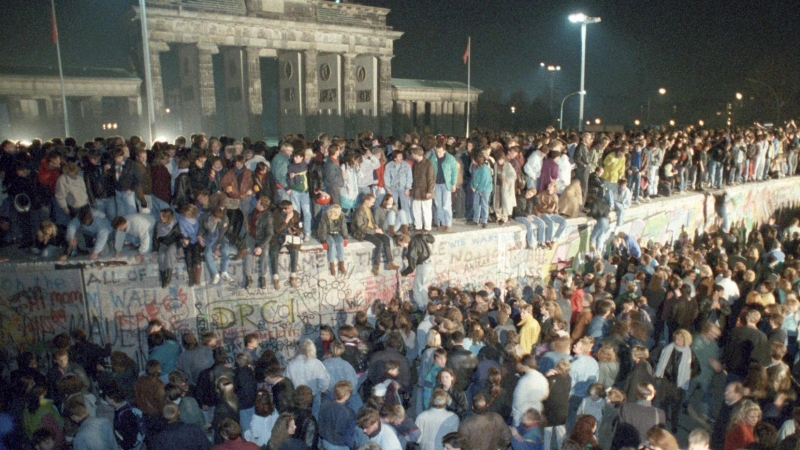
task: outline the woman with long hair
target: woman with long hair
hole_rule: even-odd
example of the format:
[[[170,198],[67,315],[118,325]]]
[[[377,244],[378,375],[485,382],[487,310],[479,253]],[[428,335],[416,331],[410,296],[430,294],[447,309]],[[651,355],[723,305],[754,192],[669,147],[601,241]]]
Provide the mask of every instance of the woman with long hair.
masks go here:
[[[465,417],[469,409],[466,397],[464,392],[456,389],[455,386],[457,379],[455,373],[451,368],[445,366],[439,373],[437,377],[437,388],[444,390],[447,394],[447,400],[446,409],[458,415],[461,420]]]
[[[760,422],[762,413],[760,407],[754,402],[750,400],[745,400],[731,419],[726,432],[725,439],[724,450],[735,450],[745,448],[752,443],[755,442],[754,431],[755,426]]]
[[[286,450],[307,449],[307,446],[300,440],[292,437],[296,430],[296,426],[293,414],[289,413],[283,413],[278,418],[272,430],[271,436],[267,445],[267,450]]]
[[[407,315],[400,310],[395,317],[395,327],[399,332],[404,342],[406,351],[406,358],[411,365],[418,354],[418,352],[416,341],[416,333],[413,328],[413,326]]]
[[[597,428],[597,423],[595,417],[591,415],[579,415],[568,438],[576,442],[584,450],[599,450],[599,446],[594,436]]]
[[[658,427],[653,427],[648,432],[646,436],[647,440],[647,444],[653,448],[657,448],[663,450],[679,450],[679,446],[675,437],[665,429]]]
[[[224,442],[224,438],[219,432],[219,426],[227,417],[238,424],[240,419],[239,412],[238,398],[234,388],[234,384],[232,378],[226,375],[217,378],[216,385],[216,389],[219,400],[215,408],[212,423],[212,428],[214,431],[214,444],[217,445]]]
[[[673,333],[673,342],[664,347],[656,367],[655,376],[664,380],[660,385],[663,395],[662,399],[666,415],[670,420],[673,433],[677,431],[678,419],[684,397],[688,388],[690,379],[700,373],[700,365],[691,349],[692,337],[686,329],[679,329]]]
[[[273,428],[279,418],[279,415],[273,404],[271,392],[265,389],[261,389],[256,393],[255,408],[255,414],[252,418],[250,424],[250,429],[245,434],[245,439],[250,442],[254,443],[263,449],[267,448],[267,445],[272,437]]]
[[[498,414],[505,419],[511,417],[513,393],[503,388],[501,383],[502,377],[500,370],[495,367],[490,367],[488,371],[488,375],[483,387],[479,390],[479,394],[483,394],[487,402],[487,410]]]

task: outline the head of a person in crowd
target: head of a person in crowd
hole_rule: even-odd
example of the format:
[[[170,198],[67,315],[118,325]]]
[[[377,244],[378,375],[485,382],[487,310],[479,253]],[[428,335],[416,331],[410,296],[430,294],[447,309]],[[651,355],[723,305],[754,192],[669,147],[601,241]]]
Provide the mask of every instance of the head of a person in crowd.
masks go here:
[[[442,440],[443,450],[461,450],[465,445],[464,438],[460,433],[456,432],[451,432],[443,436]]]
[[[520,358],[516,365],[517,372],[523,374],[527,373],[532,370],[536,370],[538,366],[534,355],[526,354]]]
[[[652,427],[647,433],[646,437],[648,448],[663,450],[679,450],[679,446],[675,437],[668,431],[663,428],[657,427]]]
[[[742,383],[737,381],[738,382],[732,382],[727,385],[724,392],[724,400],[727,405],[732,405],[736,403],[744,397],[744,387]]]
[[[68,350],[63,348],[55,351],[53,355],[54,362],[59,369],[63,371],[66,370],[69,365],[69,357]]]
[[[692,338],[691,333],[684,329],[678,329],[673,334],[673,341],[676,347],[683,348],[690,347],[692,342]]]
[[[581,355],[588,355],[591,351],[594,345],[594,338],[590,336],[587,336],[580,339],[573,344],[573,352],[576,356]]]
[[[710,450],[710,437],[709,432],[702,428],[696,428],[689,434],[688,439],[688,450]]]

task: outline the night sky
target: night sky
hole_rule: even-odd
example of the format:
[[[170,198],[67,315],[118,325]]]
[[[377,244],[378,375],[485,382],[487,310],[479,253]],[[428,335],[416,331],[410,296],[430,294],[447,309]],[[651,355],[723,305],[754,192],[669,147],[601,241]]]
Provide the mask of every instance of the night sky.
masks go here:
[[[472,85],[503,97],[522,90],[529,99],[540,95],[549,99],[549,76],[538,64],[543,61],[560,65],[563,69],[555,74],[554,89],[557,104],[565,94],[579,89],[580,57],[580,25],[568,22],[567,15],[578,11],[603,18],[601,23],[588,26],[586,87],[587,91],[587,117],[595,115],[622,122],[647,102],[648,95],[656,101],[713,109],[742,91],[756,103],[773,102],[770,91],[762,85],[745,80],[749,77],[768,83],[788,102],[797,94],[799,82],[800,1],[754,1],[664,0],[653,1],[607,0],[601,2],[496,0],[365,0],[361,3],[392,9],[388,24],[406,34],[394,44],[393,77],[466,81],[466,69],[461,60],[468,36],[472,36]],[[64,65],[131,68],[128,49],[130,45],[124,21],[129,18],[131,0],[56,0]],[[0,0],[3,44],[0,48],[0,65],[55,65],[55,50],[50,41],[49,0]],[[665,86],[669,95],[658,100],[657,88]]]

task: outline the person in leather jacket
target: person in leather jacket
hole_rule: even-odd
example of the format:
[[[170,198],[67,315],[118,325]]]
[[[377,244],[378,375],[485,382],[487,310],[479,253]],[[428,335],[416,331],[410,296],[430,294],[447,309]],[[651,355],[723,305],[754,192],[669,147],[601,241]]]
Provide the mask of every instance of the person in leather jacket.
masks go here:
[[[248,219],[248,232],[246,236],[246,243],[248,252],[244,259],[245,286],[247,290],[252,287],[253,279],[252,275],[253,271],[254,259],[258,257],[259,265],[259,288],[262,289],[266,288],[266,277],[269,265],[269,253],[270,243],[274,235],[274,222],[272,204],[270,197],[265,194],[260,196],[253,211],[251,213]]]
[[[270,268],[273,275],[273,284],[276,290],[280,288],[280,284],[278,276],[278,259],[281,248],[285,246],[289,252],[290,258],[290,284],[293,288],[299,286],[299,280],[296,275],[297,270],[300,246],[300,237],[302,232],[299,226],[300,222],[300,214],[294,210],[291,201],[287,200],[283,200],[278,206],[278,210],[273,213],[274,227],[274,233],[270,242],[269,253]],[[295,243],[289,243],[293,240],[298,241]]]
[[[397,238],[397,244],[405,250],[404,252],[408,261],[407,267],[401,271],[401,276],[407,276],[416,271],[412,288],[413,298],[418,310],[425,310],[429,300],[427,293],[427,289],[431,282],[435,272],[431,255],[431,249],[430,244],[435,243],[435,238],[431,234],[417,233],[410,237],[405,234],[400,234]]]
[[[447,367],[451,368],[455,374],[456,378],[454,386],[457,391],[464,391],[472,381],[472,375],[478,365],[477,357],[471,352],[463,347],[462,344],[465,337],[463,332],[457,330],[452,336],[452,349],[448,352]]]
[[[318,425],[317,421],[312,414],[311,408],[313,401],[313,394],[311,390],[308,386],[302,385],[296,388],[294,394],[294,408],[292,411],[295,417],[296,428],[293,437],[302,440],[309,450],[317,450],[319,447],[319,440]]]

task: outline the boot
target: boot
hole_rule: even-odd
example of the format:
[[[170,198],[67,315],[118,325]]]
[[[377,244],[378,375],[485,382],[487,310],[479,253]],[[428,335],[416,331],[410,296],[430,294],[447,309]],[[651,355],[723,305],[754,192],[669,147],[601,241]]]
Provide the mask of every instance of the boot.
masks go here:
[[[329,263],[329,267],[331,275],[334,276],[336,275],[336,265],[334,262],[330,262],[332,263]]]
[[[373,274],[377,276],[378,275],[380,274],[380,264],[373,264],[372,270]]]
[[[253,283],[253,277],[251,276],[246,276],[245,287],[245,289],[249,289],[252,287]]]
[[[280,290],[280,280],[277,278],[273,278],[273,285],[276,290]]]
[[[167,269],[169,270],[162,271],[162,277],[161,279],[162,283],[162,288],[166,288],[170,285],[173,271],[172,269]]]
[[[235,261],[241,260],[247,253],[247,248],[243,248],[238,251],[238,252],[234,257],[232,260]]]
[[[396,234],[395,231],[395,226],[391,225],[389,227],[388,235],[393,238],[394,238]]]
[[[340,261],[339,263],[338,261],[338,268],[339,274],[343,275],[346,274],[346,270],[345,263],[344,261]]]
[[[408,235],[410,235],[410,234],[409,230],[408,225],[401,225],[400,229],[401,233]]]
[[[291,275],[290,278],[290,285],[293,287],[299,287],[299,278],[293,275]]]
[[[196,285],[201,286],[204,284],[203,279],[202,267],[201,265],[197,265],[194,269],[196,273],[195,277],[196,283]]]
[[[263,277],[259,277],[259,288],[262,289],[266,289],[267,284],[267,280],[265,276],[261,276]]]
[[[159,273],[159,277],[162,287],[162,288],[166,288],[167,284],[165,282],[166,275],[166,271],[160,270]]]
[[[195,272],[193,267],[188,267],[187,269],[188,281],[188,285],[189,287],[193,287],[196,283],[195,276]]]
[[[400,269],[400,266],[396,265],[391,260],[387,265],[387,270],[390,270],[395,271]]]

